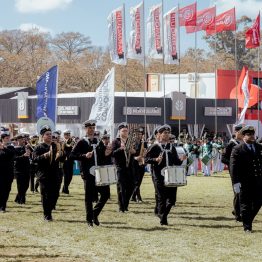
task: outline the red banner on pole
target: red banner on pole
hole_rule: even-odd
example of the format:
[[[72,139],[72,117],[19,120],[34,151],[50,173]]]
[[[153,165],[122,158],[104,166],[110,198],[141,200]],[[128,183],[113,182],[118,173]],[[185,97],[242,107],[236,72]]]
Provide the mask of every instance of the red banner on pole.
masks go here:
[[[196,2],[192,4],[185,7],[179,9],[179,22],[180,26],[196,26],[197,8],[197,4]]]
[[[246,37],[246,48],[255,48],[260,46],[260,12],[259,15],[257,17],[255,22],[252,26],[252,27],[247,30],[245,35]]]

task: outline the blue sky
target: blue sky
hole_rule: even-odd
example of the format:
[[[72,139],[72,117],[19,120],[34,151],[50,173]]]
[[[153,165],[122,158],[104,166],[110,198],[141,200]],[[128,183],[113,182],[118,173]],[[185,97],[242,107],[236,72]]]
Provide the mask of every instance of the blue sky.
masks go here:
[[[85,35],[90,36],[93,45],[106,47],[107,43],[107,24],[106,19],[111,11],[124,3],[126,8],[127,36],[130,26],[129,11],[130,7],[138,4],[140,0],[0,0],[1,5],[0,14],[0,29],[25,29],[32,28],[32,24],[44,31],[50,31],[52,35],[63,32],[73,31],[77,31]],[[214,4],[217,4],[217,14],[236,6],[237,18],[244,14],[249,16],[255,18],[262,6],[262,0],[198,0],[198,10],[208,7]],[[179,3],[181,7],[185,6],[194,2],[194,0],[164,0],[164,13]],[[194,41],[194,34],[186,35],[183,28],[181,34],[182,47],[185,49],[191,46]],[[147,18],[151,6],[162,2],[155,0],[145,0],[145,18]],[[201,38],[202,33],[199,33],[198,38],[199,47],[205,48],[204,42]]]

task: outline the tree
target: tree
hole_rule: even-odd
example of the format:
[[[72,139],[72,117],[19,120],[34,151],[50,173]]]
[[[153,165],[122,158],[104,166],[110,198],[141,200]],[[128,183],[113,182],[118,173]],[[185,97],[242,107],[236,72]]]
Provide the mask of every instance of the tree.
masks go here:
[[[78,32],[70,32],[64,33],[63,31],[63,33],[56,35],[52,41],[51,41],[53,49],[54,52],[59,60],[65,61],[69,63],[76,62],[79,57],[86,51],[91,49],[91,42],[90,38],[85,36]]]
[[[252,21],[249,17],[243,16],[237,20],[237,32],[227,31],[222,32],[215,35],[209,36],[205,36],[204,38],[208,43],[210,48],[214,53],[218,53],[220,57],[225,57],[229,58],[231,56],[230,60],[235,60],[235,49],[236,51],[237,70],[241,70],[244,65],[246,65],[252,69],[258,69],[257,61],[256,56],[257,58],[257,53],[256,49],[245,49],[245,32],[250,25]],[[226,69],[236,69],[234,68],[228,68]],[[234,42],[236,37],[236,43]]]

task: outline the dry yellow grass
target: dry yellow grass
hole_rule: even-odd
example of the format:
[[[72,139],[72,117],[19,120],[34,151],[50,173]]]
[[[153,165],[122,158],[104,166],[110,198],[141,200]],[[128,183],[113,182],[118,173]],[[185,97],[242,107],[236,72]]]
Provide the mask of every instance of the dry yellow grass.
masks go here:
[[[74,177],[69,196],[61,195],[58,203],[57,210],[53,213],[54,221],[49,223],[43,221],[39,194],[28,193],[26,206],[19,206],[13,202],[16,193],[15,182],[8,204],[8,212],[0,215],[0,261],[5,261],[69,262],[74,261],[78,262],[109,261],[156,261],[160,262],[169,261],[181,262],[186,261],[223,261],[227,262],[242,261],[262,261],[261,241],[262,237],[262,230],[261,226],[262,218],[261,214],[258,215],[254,224],[254,234],[245,234],[242,229],[241,224],[235,222],[231,213],[232,209],[232,192],[229,178],[226,173],[212,177],[189,177],[187,186],[178,189],[178,199],[176,207],[172,209],[169,218],[169,226],[165,227],[160,226],[159,221],[153,214],[154,196],[151,177],[146,176],[141,189],[144,203],[140,204],[131,202],[129,212],[124,214],[117,212],[116,193],[115,186],[111,186],[111,199],[105,207],[100,217],[101,226],[88,229],[85,222],[83,182],[80,177]]]

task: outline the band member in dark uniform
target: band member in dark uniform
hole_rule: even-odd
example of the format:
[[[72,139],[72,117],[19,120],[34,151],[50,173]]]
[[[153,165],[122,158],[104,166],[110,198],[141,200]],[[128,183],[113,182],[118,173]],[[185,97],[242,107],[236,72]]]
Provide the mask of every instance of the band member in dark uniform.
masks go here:
[[[231,139],[225,149],[225,151],[222,155],[222,157],[221,161],[228,166],[229,172],[231,178],[232,184],[232,188],[233,186],[232,173],[231,174],[230,165],[230,156],[234,147],[242,142],[242,135],[239,131],[243,128],[243,124],[239,124],[234,127],[234,138],[231,138]],[[239,193],[235,193],[233,189],[234,196],[233,201],[233,209],[232,213],[234,216],[236,221],[242,222],[242,219],[240,215],[240,206]]]
[[[133,156],[136,152],[134,148],[133,148],[135,140],[134,139],[134,133],[132,132],[128,133],[128,126],[125,122],[118,125],[119,135],[112,143],[113,156],[117,169],[117,178],[118,176],[117,188],[119,211],[122,212],[128,211],[128,207],[130,199],[134,189],[134,178],[132,170]]]
[[[12,184],[14,177],[14,157],[15,153],[14,148],[11,144],[10,139],[10,134],[8,130],[2,130],[1,132],[0,147],[0,161],[1,165],[0,180],[0,212],[4,212],[6,211],[6,207],[7,201],[8,200],[11,189]]]
[[[261,207],[262,203],[262,145],[256,143],[255,136],[255,130],[253,126],[247,125],[240,130],[240,132],[243,136],[243,143],[235,146],[232,151],[230,159],[230,169],[232,177],[234,191],[240,194],[240,209],[241,215],[243,222],[243,227],[245,232],[252,233],[252,224],[255,217],[259,211]]]
[[[59,195],[60,176],[59,173],[59,160],[63,157],[61,149],[59,144],[52,142],[52,132],[50,126],[43,126],[40,131],[40,135],[41,135],[44,141],[35,147],[34,154],[34,160],[38,165],[37,177],[40,185],[41,197],[44,214],[44,219],[49,222],[53,220],[52,215],[52,211],[55,207],[56,202]]]
[[[160,142],[153,145],[148,151],[145,158],[145,162],[152,165],[152,172],[156,185],[158,197],[158,215],[160,219],[160,225],[168,225],[167,217],[172,207],[176,201],[177,187],[164,187],[164,178],[161,173],[161,170],[168,165],[169,166],[177,165],[181,165],[183,161],[179,159],[176,149],[173,145],[169,143],[169,137],[171,129],[169,125],[163,125],[158,129],[158,133],[160,133]],[[183,160],[187,159],[184,155]]]
[[[138,136],[135,142],[135,147],[133,148],[137,151],[134,155],[133,167],[133,171],[135,182],[135,187],[132,195],[131,200],[137,202],[142,202],[142,199],[140,191],[140,187],[144,176],[145,170],[145,164],[144,160],[145,154],[147,147],[147,143],[143,140],[144,132],[143,128],[138,129]]]
[[[92,173],[92,167],[102,165],[104,164],[105,154],[106,156],[105,148],[102,144],[102,142],[98,144],[98,142],[94,135],[96,124],[96,120],[88,120],[83,123],[86,131],[86,136],[81,139],[76,145],[73,149],[70,155],[70,159],[81,161],[82,173],[82,177],[84,182],[85,196],[86,217],[87,225],[92,228],[94,222],[98,227],[100,223],[98,217],[104,206],[109,198],[110,192],[109,186],[99,186],[99,187],[95,185],[95,177]],[[100,193],[100,197],[93,208],[93,201],[95,196],[98,191]]]
[[[15,202],[19,204],[25,204],[26,200],[26,193],[29,187],[30,173],[30,158],[31,152],[29,148],[25,146],[25,139],[23,134],[18,134],[17,137],[18,144],[15,148],[15,157],[14,172],[17,184],[17,190],[18,192],[15,199]]]
[[[65,153],[65,160],[63,164],[64,183],[62,190],[62,193],[69,194],[69,186],[72,180],[73,176],[73,172],[74,160],[70,158],[69,157],[73,148],[75,144],[71,136],[71,131],[69,130],[65,130],[64,133],[63,150]]]

